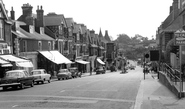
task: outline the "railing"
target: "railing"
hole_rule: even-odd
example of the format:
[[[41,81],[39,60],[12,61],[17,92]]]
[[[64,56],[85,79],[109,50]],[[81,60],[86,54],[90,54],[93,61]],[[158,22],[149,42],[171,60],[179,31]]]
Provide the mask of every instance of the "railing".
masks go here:
[[[171,81],[175,83],[176,86],[178,82],[179,84],[180,82],[179,89],[180,93],[180,97],[181,97],[183,89],[183,79],[184,77],[182,72],[177,69],[174,69],[170,67],[170,66],[165,63],[164,62],[161,66],[161,70],[165,73],[166,73],[166,74],[170,79]]]

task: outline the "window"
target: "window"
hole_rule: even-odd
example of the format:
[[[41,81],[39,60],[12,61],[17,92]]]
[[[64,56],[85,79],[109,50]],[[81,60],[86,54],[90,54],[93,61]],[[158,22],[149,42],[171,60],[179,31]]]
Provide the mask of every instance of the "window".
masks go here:
[[[27,52],[27,43],[24,39],[23,44],[23,52]]]
[[[77,34],[77,40],[80,40],[80,36],[81,35]]]
[[[4,30],[3,32],[4,28],[3,20],[0,20],[0,40],[4,40],[3,34],[4,36]]]
[[[48,47],[50,51],[51,49],[51,42],[48,42]]]
[[[38,49],[41,50],[42,50],[42,42],[40,40],[38,43]]]

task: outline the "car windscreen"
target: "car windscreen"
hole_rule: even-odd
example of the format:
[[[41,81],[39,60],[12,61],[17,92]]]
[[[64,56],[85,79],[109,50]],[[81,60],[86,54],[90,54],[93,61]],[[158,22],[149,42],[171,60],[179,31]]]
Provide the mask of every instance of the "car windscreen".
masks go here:
[[[6,75],[6,77],[17,78],[22,76],[20,72],[7,72]]]
[[[32,73],[30,74],[34,75],[41,74],[41,71],[32,71]]]

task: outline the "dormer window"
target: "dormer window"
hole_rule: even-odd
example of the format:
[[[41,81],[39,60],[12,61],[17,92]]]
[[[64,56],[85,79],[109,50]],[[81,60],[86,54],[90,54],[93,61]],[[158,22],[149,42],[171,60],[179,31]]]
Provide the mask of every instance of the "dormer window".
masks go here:
[[[42,42],[40,40],[38,43],[38,49],[41,50],[42,50]]]
[[[34,33],[34,27],[33,26],[29,26],[30,32],[30,33]]]

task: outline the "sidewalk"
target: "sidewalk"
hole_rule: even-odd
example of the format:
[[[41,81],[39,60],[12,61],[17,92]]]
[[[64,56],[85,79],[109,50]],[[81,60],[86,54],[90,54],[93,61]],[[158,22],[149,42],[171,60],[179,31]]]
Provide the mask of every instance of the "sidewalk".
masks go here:
[[[136,105],[134,109],[185,109],[185,98],[181,99],[178,99],[169,89],[159,82],[157,78],[157,74],[153,74],[155,73],[151,74],[146,74],[145,79],[146,80],[142,79],[141,84],[138,95],[136,99]]]

